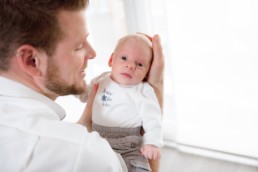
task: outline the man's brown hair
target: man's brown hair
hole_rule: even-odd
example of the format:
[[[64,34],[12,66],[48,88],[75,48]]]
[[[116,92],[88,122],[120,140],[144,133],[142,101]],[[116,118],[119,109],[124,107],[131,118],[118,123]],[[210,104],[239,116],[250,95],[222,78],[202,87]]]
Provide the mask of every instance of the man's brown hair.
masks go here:
[[[20,46],[24,44],[28,44],[36,48],[44,51],[50,56],[52,55],[55,49],[57,44],[61,39],[63,34],[62,30],[59,25],[57,16],[59,11],[63,10],[72,11],[77,11],[87,7],[90,0],[0,0],[0,71],[4,71],[8,70],[10,58],[14,55],[16,49]]]

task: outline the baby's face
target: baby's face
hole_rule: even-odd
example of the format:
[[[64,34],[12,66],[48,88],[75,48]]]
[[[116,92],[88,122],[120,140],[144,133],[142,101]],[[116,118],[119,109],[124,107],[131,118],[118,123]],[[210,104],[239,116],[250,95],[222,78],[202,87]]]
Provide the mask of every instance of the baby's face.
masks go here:
[[[151,64],[152,56],[152,52],[151,47],[147,45],[145,41],[135,39],[131,39],[121,44],[114,53],[111,61],[110,64],[112,68],[111,74],[111,78],[116,82],[120,84],[127,85],[134,85],[139,83],[143,81],[143,80],[146,76],[149,70]]]

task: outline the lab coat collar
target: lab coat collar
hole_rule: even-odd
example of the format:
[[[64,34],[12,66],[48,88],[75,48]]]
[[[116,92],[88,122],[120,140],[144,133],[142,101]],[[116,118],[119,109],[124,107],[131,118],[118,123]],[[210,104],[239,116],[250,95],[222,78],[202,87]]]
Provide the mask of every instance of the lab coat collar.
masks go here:
[[[22,84],[18,82],[8,79],[4,77],[0,76],[0,96],[19,97],[33,99],[35,99],[42,102],[47,105],[56,112],[56,113],[60,119],[60,120],[64,119],[65,115],[65,113],[64,109],[52,100],[45,96]]]

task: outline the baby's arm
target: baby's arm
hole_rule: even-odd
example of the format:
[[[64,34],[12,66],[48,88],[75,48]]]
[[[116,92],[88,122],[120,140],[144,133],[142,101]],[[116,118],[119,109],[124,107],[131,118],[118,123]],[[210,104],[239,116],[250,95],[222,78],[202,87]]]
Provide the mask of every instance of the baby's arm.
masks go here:
[[[153,44],[153,53],[154,55],[153,60],[150,71],[149,72],[148,80],[147,80],[149,83],[154,89],[156,95],[162,111],[163,107],[163,89],[164,85],[163,81],[164,63],[164,57],[161,43],[159,35],[154,35],[154,37],[153,38],[149,37]],[[159,160],[150,160],[150,164],[153,172],[158,172],[159,166]]]
[[[143,127],[145,131],[144,136],[143,134],[144,145],[155,145],[158,147],[154,147],[159,150],[159,155],[161,154],[160,149],[163,145],[162,132],[162,121],[161,110],[156,97],[155,98],[155,93],[152,92],[154,91],[147,91],[143,97],[144,97],[140,102],[140,104],[143,104],[142,115],[143,123]],[[159,170],[160,159],[158,158],[156,159],[149,159],[150,165],[153,172],[158,172]]]
[[[160,148],[157,147],[153,145],[146,144],[145,146],[144,144],[140,150],[141,153],[145,158],[153,160],[159,160],[161,156]]]

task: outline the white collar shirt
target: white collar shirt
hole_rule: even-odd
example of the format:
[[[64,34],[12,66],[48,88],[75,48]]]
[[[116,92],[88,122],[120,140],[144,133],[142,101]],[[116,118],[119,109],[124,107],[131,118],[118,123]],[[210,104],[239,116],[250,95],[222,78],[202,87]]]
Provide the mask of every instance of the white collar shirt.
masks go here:
[[[86,128],[78,124],[74,124],[60,121],[66,116],[64,110],[52,100],[22,84],[16,82],[0,76],[0,171],[5,172],[27,171],[48,172],[68,172],[72,171],[77,172],[85,171],[90,172],[107,172],[111,171],[118,172],[127,171],[126,167],[120,155],[114,153],[109,144],[95,132],[89,133]]]

